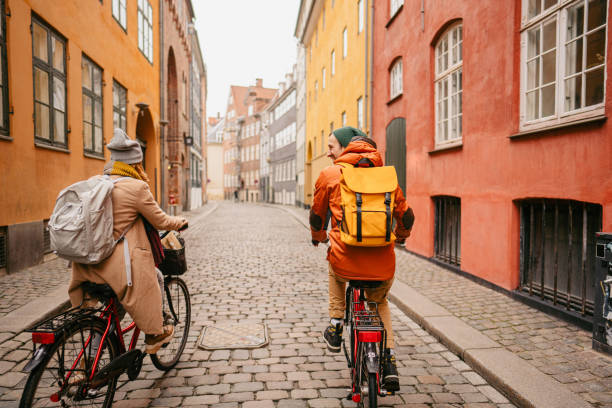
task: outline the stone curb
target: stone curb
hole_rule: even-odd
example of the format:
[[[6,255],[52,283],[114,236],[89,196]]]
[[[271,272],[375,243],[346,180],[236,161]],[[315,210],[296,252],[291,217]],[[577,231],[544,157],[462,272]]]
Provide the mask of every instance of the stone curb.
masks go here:
[[[509,398],[511,402],[521,407],[540,408],[586,408],[592,406],[578,395],[570,391],[566,387],[505,348],[469,325],[444,308],[401,281],[396,280],[389,295],[390,300],[401,310],[452,351],[463,359],[472,369]],[[279,208],[287,212],[308,229],[309,224],[289,208],[269,206]]]
[[[44,320],[59,312],[68,308],[71,302],[67,299],[68,283],[58,288],[44,297],[39,299],[34,300],[0,318],[0,328],[2,328],[2,332],[8,332],[17,335],[35,324]],[[202,214],[198,214],[193,218],[199,220],[205,218],[217,209],[219,203],[214,203],[211,208]]]

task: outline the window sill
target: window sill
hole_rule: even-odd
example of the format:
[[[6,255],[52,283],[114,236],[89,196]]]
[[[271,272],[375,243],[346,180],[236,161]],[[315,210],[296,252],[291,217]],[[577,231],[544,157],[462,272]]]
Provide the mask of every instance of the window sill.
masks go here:
[[[388,106],[392,104],[396,101],[400,99],[403,95],[403,93],[400,93],[392,98],[386,103]]]
[[[596,124],[603,124],[607,120],[607,116],[605,114],[601,114],[596,116],[558,124],[550,126],[527,130],[519,132],[515,134],[509,136],[509,139],[514,140],[523,138],[529,136],[535,136],[557,130],[573,128],[581,125]]]
[[[404,5],[402,4],[390,18],[388,22],[386,23],[385,28],[389,28],[389,27],[393,22],[401,11],[402,10],[403,10]]]
[[[0,140],[11,141],[13,141],[13,138],[9,136],[1,134],[0,135]]]
[[[434,155],[439,153],[457,150],[462,150],[463,144],[461,139],[460,141],[454,142],[436,147],[432,150],[427,153],[430,155]]]
[[[97,154],[93,153],[83,152],[83,155],[88,158],[100,160],[105,161],[105,157],[102,155]]]
[[[71,152],[67,148],[43,143],[41,142],[35,141],[35,147],[37,147],[46,149],[60,152],[69,154]]]

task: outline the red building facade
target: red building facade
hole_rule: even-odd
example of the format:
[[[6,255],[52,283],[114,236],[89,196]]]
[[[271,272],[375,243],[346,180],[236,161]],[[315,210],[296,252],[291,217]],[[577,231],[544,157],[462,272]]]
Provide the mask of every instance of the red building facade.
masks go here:
[[[594,231],[612,230],[612,129],[606,120],[612,109],[610,10],[608,0],[457,1],[429,0],[425,2],[387,0],[376,2],[374,13],[374,55],[372,117],[373,136],[389,164],[395,165],[403,188],[416,216],[415,227],[406,247],[415,253],[444,262],[508,290],[519,290],[583,315],[589,315],[595,288],[592,276]]]

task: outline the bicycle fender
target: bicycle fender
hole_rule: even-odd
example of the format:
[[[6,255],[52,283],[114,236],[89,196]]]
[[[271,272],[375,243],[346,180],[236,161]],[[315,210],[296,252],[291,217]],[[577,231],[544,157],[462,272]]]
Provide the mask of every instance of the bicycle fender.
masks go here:
[[[376,351],[376,343],[365,343],[365,357],[367,371],[371,374],[375,374],[379,372],[380,365],[379,364],[379,357]]]
[[[32,359],[30,360],[22,370],[22,372],[29,373],[31,372],[43,361],[44,357],[48,354],[48,350],[52,344],[45,344],[39,346],[34,352]]]

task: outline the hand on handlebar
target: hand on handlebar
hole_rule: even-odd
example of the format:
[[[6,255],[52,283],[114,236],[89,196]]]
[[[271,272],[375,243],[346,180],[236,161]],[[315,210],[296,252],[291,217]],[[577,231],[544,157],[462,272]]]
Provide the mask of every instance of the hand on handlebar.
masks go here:
[[[325,244],[329,242],[329,238],[324,239],[326,240],[320,241],[313,240],[311,241],[313,245],[313,246],[317,247],[319,243],[323,243]]]
[[[188,227],[188,221],[185,219],[183,219],[183,223],[178,229],[178,231],[183,231],[187,229]]]

